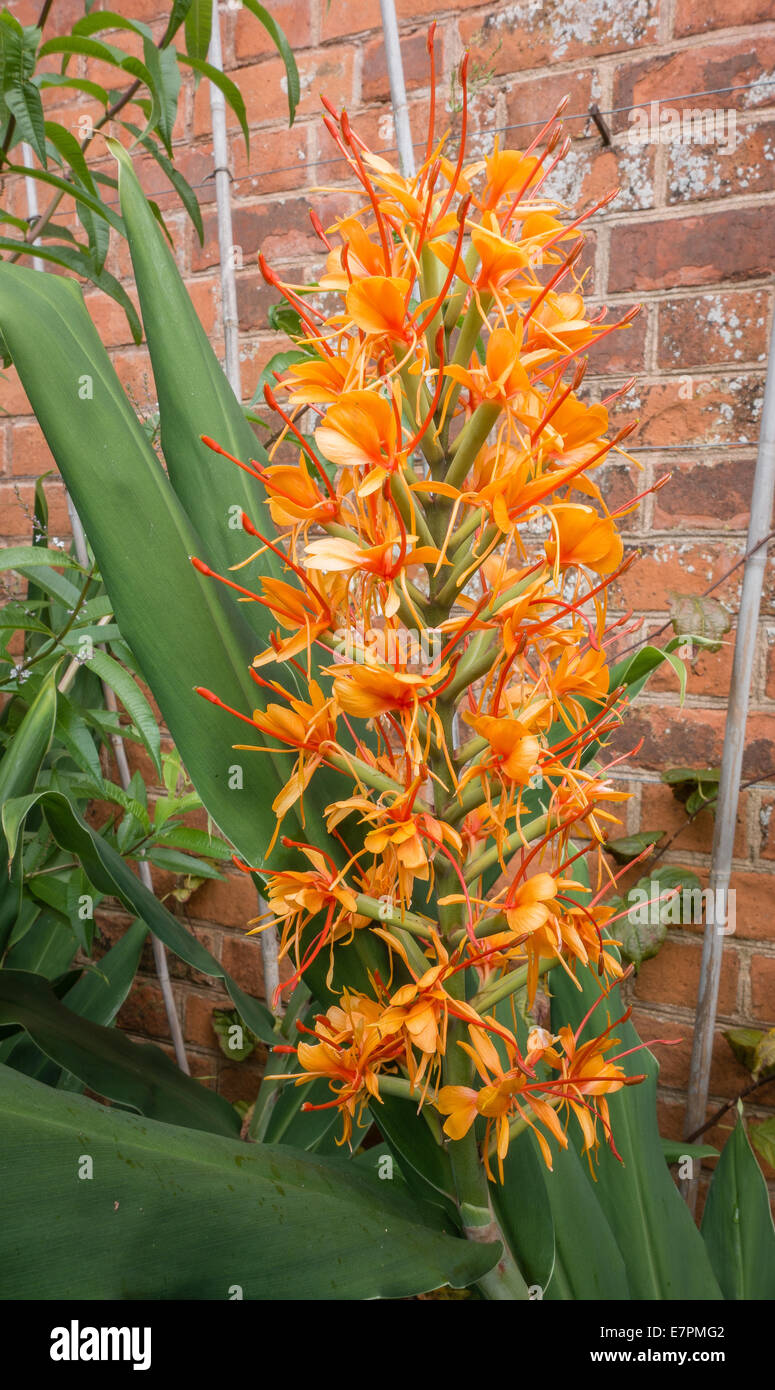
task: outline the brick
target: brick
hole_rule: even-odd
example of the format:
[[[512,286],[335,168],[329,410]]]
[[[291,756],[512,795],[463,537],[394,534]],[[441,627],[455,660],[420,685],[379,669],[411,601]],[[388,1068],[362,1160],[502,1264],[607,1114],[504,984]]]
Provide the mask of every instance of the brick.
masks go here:
[[[246,152],[244,142],[239,136],[233,136],[231,144],[231,169],[235,181],[233,195],[235,200],[278,192],[298,191],[306,186],[311,176],[310,169],[313,159],[311,140],[314,127],[309,123],[295,123],[291,130],[256,130],[251,133],[250,152]]]
[[[246,270],[256,266],[258,251],[262,251],[270,264],[283,263],[307,253],[316,255],[323,250],[309,220],[309,212],[313,204],[306,199],[297,197],[264,203],[236,204],[232,211],[234,244],[240,249],[236,259],[237,268]],[[195,243],[192,259],[192,269],[197,272],[219,265],[219,251],[216,214],[207,210],[204,216],[204,243],[201,248]]]
[[[248,271],[237,275],[237,295],[240,329],[244,332],[269,331],[270,327],[267,316],[269,308],[280,301],[278,291],[265,282],[259,271]],[[283,278],[292,283],[301,283],[304,272],[296,268],[284,271]]]
[[[225,30],[232,30],[235,58],[238,65],[278,51],[269,33],[254,15],[244,7],[240,7],[235,16],[227,8]],[[280,26],[298,61],[298,50],[309,46],[312,38],[312,26],[311,22],[312,0],[273,0],[271,16]]]
[[[621,329],[609,334],[598,343],[590,346],[587,353],[590,373],[630,375],[644,370],[645,350],[651,307],[644,305],[635,319]],[[609,310],[606,323],[617,322],[633,306],[628,303],[617,302],[616,306]]]
[[[627,752],[641,743],[637,756],[637,765],[642,768],[661,772],[672,766],[715,767],[720,765],[725,723],[725,710],[717,708],[661,707],[640,702],[628,713],[623,727],[613,735],[609,747],[614,752]],[[775,719],[771,715],[749,715],[747,729],[748,737],[743,764],[743,780],[764,776],[771,768],[771,749],[775,728]]]
[[[682,542],[665,540],[644,546],[637,562],[613,586],[614,602],[626,610],[647,608],[660,611],[668,609],[673,593],[702,593],[710,583],[721,577],[739,557],[740,550],[709,543],[704,547],[696,546],[689,541]],[[714,597],[733,603],[739,590],[740,570],[714,592]]]
[[[763,399],[763,378],[761,372],[746,370],[734,375],[712,376],[685,373],[650,382],[637,382],[630,392],[615,403],[611,411],[611,420],[615,427],[625,424],[637,413],[639,428],[630,441],[630,448],[646,445],[679,450],[683,443],[717,445],[732,442],[738,444],[756,441]]]
[[[238,1101],[247,1101],[252,1104],[256,1099],[265,1068],[267,1051],[262,1048],[240,1064],[220,1066],[217,1091],[233,1104]],[[262,1060],[256,1061],[257,1056]]]
[[[19,477],[35,477],[55,467],[54,460],[40,428],[37,423],[15,422],[11,432],[11,450],[12,472]]]
[[[705,0],[702,6],[698,6],[695,0],[677,0],[673,31],[677,38],[728,27],[731,23],[739,26],[772,20],[772,11],[769,0],[735,0],[734,11],[730,11],[728,0]]]
[[[503,143],[509,147],[524,148],[554,111],[561,100],[567,95],[570,99],[563,117],[569,134],[576,138],[596,132],[594,124],[586,114],[590,105],[599,93],[599,78],[595,69],[586,66],[577,71],[548,72],[511,82],[506,91],[507,125],[519,126],[530,121],[530,126],[512,131],[507,130]],[[584,120],[569,120],[580,113],[584,113]]]
[[[665,1046],[655,1045],[652,1049],[659,1063],[659,1085],[679,1089],[687,1089],[692,1048],[693,1026],[691,1022],[678,1023],[655,1017],[647,1012],[638,1009],[633,1011],[632,1022],[642,1039],[646,1041],[656,1038],[670,1044]],[[720,1029],[714,1037],[710,1082],[710,1094],[734,1095],[750,1083],[750,1074],[735,1058]],[[686,1001],[693,1008],[694,998]]]
[[[568,207],[579,211],[598,201],[617,187],[621,190],[611,207],[618,213],[648,209],[655,206],[655,152],[652,146],[633,150],[624,145],[602,150],[596,141],[576,142],[548,179],[542,189],[551,197],[556,197]]]
[[[354,99],[354,50],[336,47],[299,54],[298,62],[301,96],[297,109],[296,119],[321,113],[320,97],[323,93],[338,107],[351,107]],[[245,103],[248,126],[274,123],[288,126],[289,114],[285,68],[281,59],[271,57],[239,69],[239,86]],[[203,82],[196,93],[193,109],[193,132],[195,137],[210,133],[211,127],[207,82]],[[227,124],[229,129],[239,129],[239,123],[231,108],[227,106]]]
[[[7,416],[32,415],[32,409],[19,381],[15,368],[11,366],[4,370],[0,384],[0,408]]]
[[[761,362],[766,361],[768,298],[765,290],[743,290],[667,299],[658,304],[657,339],[657,357],[659,365],[668,369],[687,369],[739,362]]]
[[[592,11],[586,0],[548,0],[539,6],[508,4],[462,16],[459,25],[462,42],[481,61],[494,68],[496,73],[515,72],[540,65],[632,49],[656,40],[658,12],[657,0],[644,0],[636,6],[623,6],[615,0],[601,0]]]
[[[766,1028],[775,1026],[775,957],[756,955],[751,959],[751,992],[753,1016]]]
[[[226,937],[223,943],[223,965],[247,993],[260,998],[264,998],[264,978],[260,943],[256,937]]]
[[[259,911],[256,891],[251,880],[243,875],[229,877],[226,881],[209,880],[199,889],[190,902],[188,915],[221,927],[245,929],[248,923]],[[255,944],[255,938],[251,938],[251,944]]]
[[[221,992],[220,982],[187,964],[170,952],[168,956],[169,973],[172,978],[215,991]],[[218,960],[221,954],[221,933],[199,927],[194,927],[187,923],[187,931]],[[174,901],[167,904],[172,909]],[[179,908],[176,915],[183,915]]]
[[[750,126],[738,128],[736,136],[729,135],[725,117],[715,140],[706,143],[694,138],[688,142],[675,142],[668,145],[667,198],[668,204],[695,202],[737,194],[768,193],[775,187],[774,130],[772,123],[757,127]]]
[[[663,1004],[695,1006],[700,975],[701,948],[698,943],[682,943],[668,938],[657,956],[644,962],[635,982],[634,992],[637,999]],[[739,964],[736,953],[727,946],[723,957],[719,994],[718,1011],[721,1016],[735,1013]]]
[[[381,32],[376,38],[365,45],[363,52],[363,70],[361,82],[361,93],[363,101],[390,101],[390,90],[387,69],[384,40]],[[401,48],[406,90],[427,86],[429,81],[429,63],[425,31],[402,36]]]
[[[772,904],[775,891],[775,878],[771,872],[742,872],[733,869],[731,885],[736,894],[735,905],[736,919],[734,936],[740,940],[775,941],[775,925],[773,921]],[[775,998],[770,1005],[775,1008]]]
[[[187,1042],[212,1050],[218,1047],[217,1039],[212,1026],[212,1014],[214,1010],[229,1007],[229,1001],[222,998],[204,998],[198,994],[188,993],[185,1002],[184,1036]]]
[[[124,309],[114,300],[99,290],[85,294],[86,307],[104,345],[109,348],[120,346],[128,346],[134,342],[132,332]],[[138,298],[133,286],[129,294],[137,310]]]
[[[775,821],[772,816],[775,809],[775,796],[769,793],[763,793],[758,815],[758,853],[763,860],[775,860]]]
[[[670,464],[671,473],[670,482],[655,495],[655,526],[661,529],[711,528],[716,531],[747,529],[755,461],[754,457],[739,457],[746,451],[737,450],[705,464],[701,457]]]
[[[333,4],[326,0],[311,0],[319,12],[321,40],[346,39],[381,26],[381,15],[379,0],[336,0]],[[428,23],[435,18],[439,10],[438,0],[397,0],[396,9],[400,31],[411,21],[423,21]],[[437,50],[437,62],[439,61],[440,35],[437,28],[436,40]]]
[[[623,63],[617,68],[614,79],[612,107],[620,107],[648,103],[670,97],[670,110],[717,108],[730,104],[738,107],[737,95],[747,96],[746,105],[771,105],[771,89],[764,85],[757,91],[716,95],[716,89],[750,84],[770,75],[775,59],[775,36],[762,34],[729,39],[723,43],[696,44],[680,50]],[[693,95],[681,98],[684,93]]]
[[[27,483],[0,483],[0,533],[14,543],[27,543],[31,541],[34,500],[34,485]],[[49,531],[51,537],[63,537],[69,533],[69,519],[63,486],[59,480],[51,479],[46,488],[49,511]]]
[[[671,843],[670,850],[671,855],[678,855],[683,851],[695,853],[709,853],[712,846],[714,819],[711,810],[703,810],[688,826],[685,807],[674,795],[667,784],[647,782],[642,785],[641,794],[640,828],[644,830],[663,830],[668,837],[679,832]],[[744,856],[747,851],[746,820],[745,814],[749,793],[743,793],[737,815],[734,851],[736,856]]]
[[[612,228],[609,285],[610,292],[627,292],[717,283],[724,280],[736,281],[769,274],[775,252],[775,232],[772,215],[767,207],[753,207],[628,226]]]

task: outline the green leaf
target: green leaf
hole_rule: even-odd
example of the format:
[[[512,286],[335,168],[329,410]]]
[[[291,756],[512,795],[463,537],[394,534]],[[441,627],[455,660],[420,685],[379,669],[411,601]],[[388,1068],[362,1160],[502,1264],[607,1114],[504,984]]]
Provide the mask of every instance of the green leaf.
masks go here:
[[[703,639],[702,646],[711,651],[718,651],[723,644],[723,636],[731,628],[731,616],[727,609],[718,601],[708,596],[689,594],[681,594],[671,590],[670,595],[671,601],[669,611],[674,631],[680,639],[697,637]]]
[[[737,1060],[746,1068],[752,1072],[754,1068],[757,1049],[764,1035],[763,1030],[739,1027],[727,1030],[723,1034]]]
[[[121,629],[147,675],[171,735],[184,757],[188,772],[215,822],[249,863],[260,862],[274,825],[267,791],[274,783],[273,796],[285,780],[270,758],[239,760],[243,770],[241,791],[228,787],[236,721],[193,693],[196,684],[215,689],[233,707],[253,708],[256,688],[247,673],[257,646],[236,605],[228,605],[220,587],[202,578],[191,566],[188,557],[202,547],[124,395],[74,283],[0,263],[0,322],[28,395],[90,537]],[[85,451],[80,440],[86,430],[93,446]],[[41,337],[47,344],[46,362],[40,354]],[[84,380],[91,394],[78,396]],[[289,834],[301,825],[291,818]]]
[[[771,1301],[775,1296],[775,1236],[767,1188],[745,1132],[741,1103],[738,1103],[738,1120],[732,1135],[725,1145],[714,1172],[703,1213],[701,1231],[713,1268],[726,1300]]]
[[[687,1156],[695,1159],[718,1158],[720,1152],[711,1145],[698,1143],[690,1144],[683,1140],[671,1139],[661,1136],[661,1142],[663,1153],[668,1164],[677,1163]]]
[[[214,1010],[211,1016],[211,1024],[222,1052],[230,1061],[239,1062],[252,1055],[259,1040],[243,1022],[236,1010],[228,1011]]]
[[[168,154],[172,159],[172,135],[177,113],[178,101],[181,83],[181,75],[174,49],[168,48],[157,49],[151,37],[144,39],[144,51],[145,63],[152,80],[152,92],[154,100],[154,115],[151,122],[159,132]]]
[[[42,73],[36,76],[35,80],[40,89],[57,87],[62,88],[67,87],[80,92],[93,98],[105,106],[108,106],[110,99],[108,91],[101,85],[84,78],[72,77],[68,74]]]
[[[242,0],[244,5],[260,22],[270,35],[285,65],[287,84],[290,124],[292,126],[295,116],[296,108],[300,98],[300,83],[298,71],[293,52],[283,31],[271,14],[256,0]]]
[[[134,32],[146,39],[152,39],[152,30],[146,25],[138,21],[132,20],[112,10],[101,10],[87,15],[76,21],[72,26],[71,31],[73,35],[82,35],[87,36],[99,32],[119,29]]]
[[[45,132],[45,121],[40,93],[36,85],[29,81],[20,80],[14,85],[6,89],[3,94],[6,106],[15,118],[19,131],[23,138],[33,149],[44,167],[46,163]]]
[[[530,1137],[524,1134],[510,1145],[504,1164],[504,1182],[493,1186],[492,1199],[503,1233],[528,1285],[538,1287],[542,1297],[550,1284],[555,1262],[555,1229],[551,1206],[544,1179],[545,1165]]]
[[[155,717],[150,705],[135,681],[123,667],[104,652],[95,648],[85,665],[110,687],[121,701],[141,736],[157,772],[161,777],[160,732]]]
[[[195,854],[220,860],[232,860],[233,854],[231,848],[226,842],[216,837],[208,835],[206,831],[182,825],[166,825],[155,837],[156,843],[182,850]]]
[[[40,546],[31,545],[12,547],[0,551],[0,569],[12,569],[24,573],[29,569],[44,565],[78,569],[83,573],[82,568],[74,558],[62,550],[45,548]]]
[[[626,863],[642,854],[648,848],[656,845],[664,835],[664,831],[646,831],[606,841],[605,850],[612,854],[619,863]]]
[[[62,1002],[70,1011],[96,1024],[106,1026],[112,1022],[130,991],[148,933],[147,925],[135,919],[119,939],[91,969],[85,970],[82,976],[63,997]]]
[[[168,1124],[222,1135],[239,1134],[239,1120],[226,1100],[182,1072],[156,1044],[133,1044],[121,1030],[102,1027],[67,1009],[52,992],[48,984],[37,976],[7,969],[0,971],[0,1024],[21,1024],[35,1044],[54,1062],[71,1072],[93,1092]]]
[[[775,1074],[775,1028],[768,1030],[760,1040],[756,1048],[752,1073],[753,1080],[758,1081]]]
[[[775,1167],[775,1115],[760,1123],[751,1126],[751,1141],[754,1148],[771,1167]]]
[[[51,980],[55,979],[68,969],[76,953],[77,944],[69,922],[54,910],[44,907],[37,918],[32,929],[27,931],[23,937],[10,947],[4,963],[4,968],[31,972]]]
[[[224,876],[211,864],[199,858],[168,848],[154,846],[145,856],[149,862],[162,869],[177,875],[184,874],[193,874],[202,879],[214,879],[223,880]]]
[[[624,1260],[632,1299],[718,1299],[721,1295],[698,1232],[665,1164],[656,1120],[656,1061],[643,1047],[619,1063],[629,1075],[645,1075],[646,1079],[607,1097],[614,1143],[622,1161],[618,1160],[603,1137],[596,1155],[594,1190]],[[579,990],[562,970],[552,976],[552,1032],[567,1023],[576,1028],[599,996],[599,987],[590,971],[579,977]],[[581,1035],[582,1042],[603,1025],[607,1013],[615,1021],[624,1013],[618,989],[613,989],[605,1005],[600,1005]],[[640,1045],[640,1038],[628,1021],[614,1029],[619,1043],[612,1056]],[[569,1136],[578,1149],[581,1144],[577,1124],[571,1126]]]
[[[572,1145],[565,1151],[550,1141],[553,1159],[553,1172],[544,1169],[542,1176],[553,1218],[555,1241],[555,1257],[551,1278],[544,1294],[546,1301],[573,1301],[591,1299],[606,1301],[628,1300],[632,1298],[627,1273],[626,1253],[620,1249],[600,1202],[599,1184],[591,1183],[584,1160]],[[519,1138],[520,1145],[528,1141],[537,1153],[536,1141],[531,1134]]]
[[[125,120],[124,126],[156,161],[178,194],[195,228],[201,245],[204,239],[204,232],[200,207],[195,193],[188,182],[167,157],[152,138],[143,134],[140,128]]]
[[[81,248],[66,246],[43,246],[36,244],[34,250],[35,256],[66,268],[89,280],[118,303],[125,313],[135,343],[142,342],[142,327],[133,304],[125,289],[113,275],[104,269],[98,269],[91,255]],[[23,243],[0,237],[0,250],[7,250],[14,254],[20,250]],[[33,255],[33,248],[24,243],[23,255]]]
[[[0,1191],[0,1218],[8,1275],[2,1291],[8,1298],[167,1299],[227,1299],[237,1283],[246,1300],[335,1300],[401,1298],[449,1284],[464,1288],[490,1270],[501,1247],[460,1240],[421,1224],[419,1208],[345,1159],[310,1158],[276,1146],[248,1145],[198,1131],[192,1132],[103,1107],[76,1095],[54,1091],[4,1068],[0,1070],[0,1159],[6,1179]],[[79,1154],[93,1158],[92,1180],[78,1181]],[[121,1261],[116,1260],[116,1241],[121,1243]]]
[[[185,39],[188,56],[201,60],[206,60],[209,49],[212,25],[212,16],[213,0],[193,0],[185,19]]]

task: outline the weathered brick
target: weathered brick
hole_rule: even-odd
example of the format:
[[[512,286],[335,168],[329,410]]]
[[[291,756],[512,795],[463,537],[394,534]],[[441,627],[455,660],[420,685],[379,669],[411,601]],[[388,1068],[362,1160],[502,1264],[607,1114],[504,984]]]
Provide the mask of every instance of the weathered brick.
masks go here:
[[[769,208],[758,206],[661,221],[618,226],[612,228],[609,288],[611,292],[628,292],[717,283],[726,280],[735,281],[769,274],[775,249],[775,230]]]
[[[746,106],[771,105],[771,89],[762,82],[761,87],[745,93],[717,94],[717,89],[752,84],[770,75],[775,57],[775,36],[762,34],[754,40],[749,36],[731,38],[723,43],[698,44],[678,50],[620,63],[615,73],[612,107],[619,107],[663,101],[672,110],[715,108],[739,104],[736,98],[743,94]],[[626,119],[634,129],[637,123],[631,113]]]
[[[644,0],[636,6],[623,6],[615,0],[601,0],[592,10],[586,0],[549,0],[541,6],[506,4],[462,16],[459,24],[461,39],[477,58],[498,73],[513,72],[590,55],[594,56],[631,49],[656,40],[658,9],[657,0]]]
[[[317,255],[320,249],[320,243],[309,220],[310,202],[298,197],[286,200],[234,205],[232,212],[232,221],[235,250],[235,262],[237,269],[248,269],[256,266],[258,251],[262,250],[269,264],[282,263],[306,253]],[[192,257],[192,269],[197,272],[219,265],[220,258],[216,214],[209,211],[204,214],[204,245],[195,244]]]
[[[301,96],[297,109],[297,118],[321,113],[320,96],[325,95],[337,106],[351,106],[354,98],[354,51],[342,45],[321,50],[310,50],[299,55],[298,62]],[[239,86],[245,103],[248,125],[264,125],[274,121],[288,126],[289,116],[285,67],[281,57],[270,57],[239,69]],[[193,131],[195,136],[210,133],[211,123],[207,83],[203,82],[196,93],[193,111]],[[227,122],[230,129],[238,128],[238,119],[227,106]]]
[[[596,128],[587,114],[589,106],[597,94],[599,79],[595,69],[585,66],[577,71],[546,72],[511,82],[506,91],[507,111],[507,124],[519,128],[507,131],[502,143],[509,147],[524,148],[548,119],[564,97],[570,97],[563,116],[569,134],[577,139],[586,134],[594,139]]]
[[[731,24],[742,26],[772,20],[772,11],[769,0],[735,0],[734,7],[730,7],[728,0],[707,0],[700,6],[693,0],[677,0],[674,21],[674,32],[677,38],[727,27]]]
[[[743,362],[761,362],[766,361],[768,296],[765,290],[743,290],[667,299],[658,304],[657,339],[657,357],[659,365],[666,368],[687,370],[696,367]]]
[[[629,443],[635,452],[641,445],[679,450],[682,444],[696,445],[703,442],[709,445],[755,442],[763,399],[763,375],[758,371],[746,371],[720,376],[683,373],[649,382],[637,382],[630,392],[615,403],[611,412],[612,422],[619,427],[637,415],[639,427]]]
[[[775,188],[775,127],[769,123],[758,127],[748,126],[737,129],[736,137],[728,133],[728,125],[722,124],[715,140],[704,143],[697,139],[668,145],[667,193],[669,203],[676,204],[719,198],[733,194],[766,193]]]
[[[670,463],[670,482],[655,495],[655,525],[660,529],[711,528],[715,530],[738,530],[747,529],[755,460],[752,456],[746,457],[747,451],[737,450],[707,463],[700,457]]]
[[[650,306],[644,306],[636,318],[621,329],[610,333],[597,344],[591,345],[588,352],[589,373],[629,375],[643,370],[650,311]],[[605,324],[618,322],[633,305],[617,302],[616,306],[610,309]]]

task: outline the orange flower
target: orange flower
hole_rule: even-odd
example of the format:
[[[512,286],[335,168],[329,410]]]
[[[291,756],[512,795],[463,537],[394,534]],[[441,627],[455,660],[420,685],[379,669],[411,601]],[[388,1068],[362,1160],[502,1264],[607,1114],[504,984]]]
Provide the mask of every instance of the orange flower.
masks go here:
[[[601,575],[607,575],[617,568],[622,559],[623,545],[612,520],[601,516],[590,507],[573,503],[556,503],[550,510],[553,531],[545,544],[547,559],[561,569],[574,565],[583,565]]]

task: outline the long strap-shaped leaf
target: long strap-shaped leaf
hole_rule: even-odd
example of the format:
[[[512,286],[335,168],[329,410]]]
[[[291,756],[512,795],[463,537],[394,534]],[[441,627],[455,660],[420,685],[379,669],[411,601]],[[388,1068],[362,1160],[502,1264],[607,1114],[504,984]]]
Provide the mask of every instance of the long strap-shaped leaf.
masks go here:
[[[148,681],[193,782],[215,822],[249,862],[260,864],[275,824],[270,802],[290,772],[287,756],[233,754],[236,721],[195,694],[197,684],[214,689],[228,703],[247,712],[258,704],[258,691],[247,673],[257,645],[239,610],[213,581],[202,578],[188,561],[203,545],[145,438],[87,312],[79,289],[71,281],[0,264],[0,325],[23,384],[89,536],[122,631]],[[301,825],[291,813],[286,827],[293,838],[302,838]],[[283,863],[281,847],[273,862]]]
[[[740,1104],[736,1128],[726,1144],[714,1172],[703,1213],[701,1231],[715,1273],[726,1299],[733,1300],[772,1301],[775,1297],[775,1232],[766,1185],[746,1134]]]
[[[0,1066],[0,1165],[5,1176],[0,1192],[0,1295],[10,1298],[226,1299],[236,1292],[248,1300],[339,1300],[410,1296],[448,1283],[458,1288],[480,1279],[496,1261],[501,1245],[476,1245],[424,1225],[420,1208],[356,1166],[339,1159],[313,1158],[279,1146],[249,1145],[108,1109],[78,1096],[56,1092]],[[78,1180],[84,1155],[92,1158],[91,1180]]]
[[[22,1024],[32,1041],[53,1061],[68,1070],[93,1091],[152,1118],[198,1130],[237,1137],[240,1123],[235,1110],[225,1099],[183,1073],[157,1045],[132,1043],[122,1031],[101,1026],[67,1009],[56,998],[47,982],[33,974],[3,969],[0,973],[0,1024]]]
[[[202,559],[222,573],[255,550],[240,526],[239,509],[244,509],[264,535],[273,536],[274,529],[260,483],[200,442],[204,433],[246,463],[252,456],[265,460],[265,454],[248,423],[201,324],[168,245],[136,177],[130,157],[118,142],[108,141],[118,163],[120,196],[148,348],[151,358],[159,408],[161,444],[173,488],[204,543]],[[265,647],[273,623],[267,609],[257,604],[246,604],[243,609]],[[281,574],[281,562],[268,550],[260,559],[263,573]],[[250,572],[235,577],[250,587]]]
[[[622,1163],[616,1158],[603,1137],[595,1161],[595,1192],[624,1259],[632,1299],[691,1299],[716,1300],[722,1297],[701,1238],[670,1175],[661,1147],[656,1116],[656,1089],[657,1065],[653,1056],[645,1049],[625,1058],[622,1064],[629,1075],[646,1074],[646,1080],[608,1097],[613,1135]],[[552,1030],[564,1024],[578,1025],[599,994],[599,987],[590,970],[579,971],[579,991],[564,971],[557,970],[552,977]],[[593,1016],[591,1028],[598,1028],[605,1022],[604,1013],[615,1019],[625,1012],[617,989]],[[615,1030],[623,1052],[641,1043],[633,1026],[627,1022]],[[572,1120],[568,1132],[578,1143],[578,1126]]]

